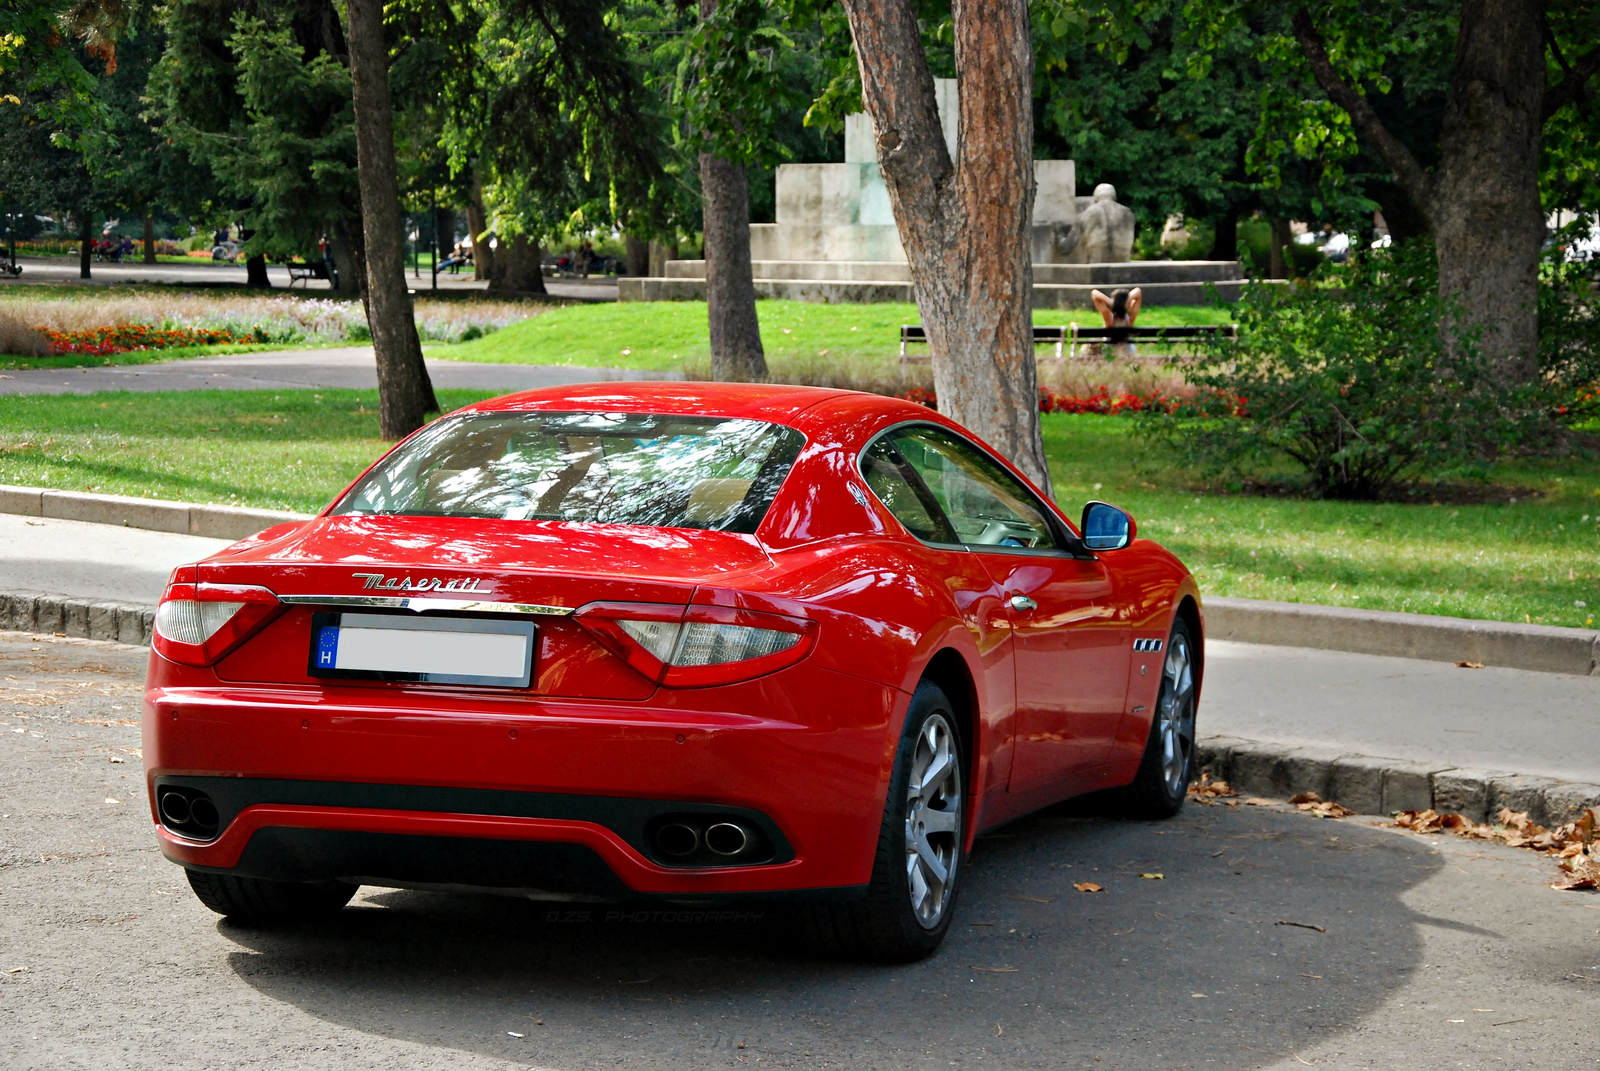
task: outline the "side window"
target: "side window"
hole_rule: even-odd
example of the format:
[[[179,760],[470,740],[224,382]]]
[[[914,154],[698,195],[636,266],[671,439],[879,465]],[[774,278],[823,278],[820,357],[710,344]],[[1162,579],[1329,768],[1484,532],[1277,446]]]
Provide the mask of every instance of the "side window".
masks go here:
[[[912,427],[891,433],[887,438],[932,496],[962,544],[1041,549],[1056,546],[1052,528],[1030,492],[999,465],[975,447],[934,427]]]
[[[911,472],[906,462],[886,439],[878,439],[867,451],[862,459],[863,476],[869,488],[898,520],[917,538],[930,543],[956,544],[960,541],[950,527],[928,490]]]

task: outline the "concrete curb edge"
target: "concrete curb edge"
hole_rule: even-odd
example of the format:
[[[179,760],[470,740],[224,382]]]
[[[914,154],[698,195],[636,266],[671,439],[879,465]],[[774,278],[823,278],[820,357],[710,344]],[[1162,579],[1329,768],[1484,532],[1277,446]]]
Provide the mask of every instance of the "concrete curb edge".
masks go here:
[[[1207,639],[1341,650],[1350,652],[1451,662],[1468,661],[1511,668],[1582,675],[1600,675],[1600,630],[1458,618],[1240,598],[1212,597],[1203,599]]]
[[[1304,792],[1316,792],[1323,800],[1336,802],[1360,814],[1391,814],[1399,811],[1432,809],[1441,813],[1458,813],[1480,824],[1504,808],[1527,813],[1536,822],[1549,827],[1574,821],[1590,808],[1600,808],[1600,786],[1507,772],[1458,768],[1445,763],[1422,763],[1309,747],[1299,747],[1217,736],[1196,741],[1196,767],[1227,783],[1240,794],[1285,799]]]
[[[310,515],[289,512],[214,505],[207,505],[31,487],[0,485],[0,513],[79,521],[223,539],[238,540],[270,527],[287,522],[308,520]]]
[[[150,646],[155,608],[148,605],[108,601],[96,601],[49,593],[30,591],[0,591],[0,629],[117,642],[139,646]]]

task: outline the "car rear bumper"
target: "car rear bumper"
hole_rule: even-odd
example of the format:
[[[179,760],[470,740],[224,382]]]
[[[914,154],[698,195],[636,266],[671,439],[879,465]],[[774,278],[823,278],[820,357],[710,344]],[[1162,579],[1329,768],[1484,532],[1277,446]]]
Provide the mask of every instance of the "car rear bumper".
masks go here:
[[[153,816],[164,854],[185,867],[282,880],[350,879],[370,883],[488,886],[569,896],[690,898],[781,894],[846,895],[869,881],[903,694],[858,678],[805,666],[734,687],[659,691],[648,703],[585,703],[421,687],[254,687],[220,682],[210,671],[175,666],[155,657],[145,700],[145,755]],[[761,835],[770,849],[730,866],[700,857],[695,865],[675,864],[654,847],[652,825],[677,815],[725,818]],[[156,793],[174,787],[207,794],[219,811],[216,836],[203,840],[161,824]]]

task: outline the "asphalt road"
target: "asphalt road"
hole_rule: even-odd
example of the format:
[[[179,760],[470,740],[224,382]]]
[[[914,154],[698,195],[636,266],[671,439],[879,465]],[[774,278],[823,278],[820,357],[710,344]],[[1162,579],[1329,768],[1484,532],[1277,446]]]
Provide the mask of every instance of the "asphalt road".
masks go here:
[[[371,345],[320,349],[240,353],[131,365],[109,365],[75,368],[20,369],[0,374],[0,396],[32,394],[90,394],[105,391],[271,390],[314,388],[377,389],[375,358]],[[681,373],[602,368],[482,363],[426,358],[430,379],[435,387],[511,391],[576,383],[640,380],[682,379]]]
[[[1192,806],[1168,823],[1035,816],[978,842],[953,933],[939,955],[917,965],[888,967],[829,962],[798,946],[783,910],[723,922],[678,921],[671,908],[580,908],[465,893],[364,890],[336,920],[313,927],[266,930],[235,927],[204,910],[156,849],[142,787],[136,723],[142,650],[6,633],[0,645],[0,1066],[23,1069],[404,1068],[1045,1068],[1593,1068],[1600,1064],[1600,896],[1551,891],[1548,860],[1511,849],[1255,807]],[[1104,885],[1104,894],[1075,891],[1083,880]]]
[[[77,258],[17,257],[24,270],[20,278],[0,277],[0,286],[47,283],[68,286],[111,286],[135,283],[198,286],[245,287],[247,274],[244,263],[227,264],[198,259],[191,263],[163,262],[149,266],[137,261],[123,263],[93,262],[89,281],[80,279]],[[552,297],[592,301],[614,301],[618,298],[615,278],[596,277],[589,279],[572,278],[546,279],[546,287]],[[438,290],[453,292],[487,289],[487,282],[474,280],[469,270],[456,275],[440,274]],[[272,264],[267,266],[268,278],[275,288],[290,289],[287,266]],[[408,269],[406,280],[415,293],[424,294],[431,290],[431,275],[426,271],[414,276]],[[327,291],[331,288],[326,280],[309,280],[294,285],[294,291]]]

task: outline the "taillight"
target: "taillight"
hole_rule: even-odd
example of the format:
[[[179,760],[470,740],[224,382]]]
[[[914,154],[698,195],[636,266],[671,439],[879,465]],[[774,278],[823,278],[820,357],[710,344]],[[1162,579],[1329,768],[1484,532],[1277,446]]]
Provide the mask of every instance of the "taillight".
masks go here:
[[[746,680],[795,664],[807,656],[815,642],[816,622],[790,616],[726,607],[623,603],[593,603],[579,609],[573,618],[645,677],[670,687],[697,687]]]
[[[239,585],[172,583],[168,587],[156,612],[152,643],[157,652],[171,661],[197,666],[210,665],[231,651],[274,616],[280,605],[275,593],[263,587]]]

